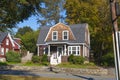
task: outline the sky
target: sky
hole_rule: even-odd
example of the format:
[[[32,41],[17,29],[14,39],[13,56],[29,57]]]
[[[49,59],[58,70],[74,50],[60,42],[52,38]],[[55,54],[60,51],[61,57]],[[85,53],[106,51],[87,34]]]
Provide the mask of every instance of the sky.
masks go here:
[[[24,22],[19,22],[19,24],[17,24],[17,28],[12,29],[16,32],[17,32],[18,29],[24,27],[24,26],[28,26],[32,28],[33,30],[37,30],[39,28],[39,24],[38,24],[36,19],[38,18],[36,16],[32,16],[30,17],[26,20],[22,21]]]

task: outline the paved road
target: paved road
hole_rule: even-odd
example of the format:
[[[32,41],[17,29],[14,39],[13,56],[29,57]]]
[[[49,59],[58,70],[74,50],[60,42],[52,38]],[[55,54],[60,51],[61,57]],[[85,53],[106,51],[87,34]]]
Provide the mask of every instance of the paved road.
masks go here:
[[[50,77],[54,78],[52,77],[57,78],[69,78],[75,80],[73,79],[87,80],[115,80],[115,76],[111,75],[112,76],[107,76],[103,75],[105,76],[95,75],[89,75],[77,74],[63,73],[48,72],[33,72],[23,71],[19,71],[15,70],[17,71],[11,70],[8,70],[4,71],[0,71],[0,74],[13,75],[18,75],[29,76],[27,75],[31,76],[35,76],[46,77]]]

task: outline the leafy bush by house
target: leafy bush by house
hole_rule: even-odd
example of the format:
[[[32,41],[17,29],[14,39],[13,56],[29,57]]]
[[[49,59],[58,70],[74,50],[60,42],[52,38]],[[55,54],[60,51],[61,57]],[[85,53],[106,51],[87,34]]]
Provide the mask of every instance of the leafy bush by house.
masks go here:
[[[21,57],[20,53],[14,51],[10,51],[6,53],[6,60],[9,62],[21,62]]]
[[[72,53],[68,58],[68,62],[73,63],[74,55]]]
[[[74,56],[73,60],[73,64],[83,64],[85,60],[86,59],[81,56]]]
[[[81,56],[77,56],[71,55],[68,57],[68,62],[72,63],[73,64],[83,64],[85,60],[86,59]]]
[[[32,58],[32,62],[35,63],[41,63],[41,57],[39,56],[33,56]]]
[[[0,66],[4,66],[9,65],[5,62],[0,62]]]
[[[47,55],[42,55],[44,56],[39,57],[41,56],[33,56],[32,58],[32,62],[35,63],[41,63],[41,64],[46,66],[49,65]]]
[[[109,53],[105,55],[102,57],[102,65],[107,67],[108,66],[114,66],[114,54],[113,53]]]
[[[42,56],[41,62],[48,62],[48,59],[46,54]]]

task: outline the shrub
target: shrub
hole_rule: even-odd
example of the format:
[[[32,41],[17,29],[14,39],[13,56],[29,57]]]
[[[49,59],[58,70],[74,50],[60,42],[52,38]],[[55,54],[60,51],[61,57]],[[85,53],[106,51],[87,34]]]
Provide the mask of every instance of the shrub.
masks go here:
[[[33,56],[32,58],[32,62],[35,63],[40,63],[41,61],[41,57],[39,56]]]
[[[42,62],[42,65],[47,66],[49,65],[49,62]]]
[[[46,54],[42,56],[41,62],[48,62],[48,59]]]
[[[72,53],[68,58],[68,62],[73,63],[74,55]]]
[[[9,65],[5,62],[0,62],[0,66],[4,66]]]
[[[21,62],[21,57],[20,53],[14,52],[15,51],[10,51],[6,53],[6,60],[9,62]]]
[[[81,56],[77,56],[71,55],[68,57],[68,62],[72,63],[73,64],[83,64],[85,60],[86,59]]]
[[[85,60],[86,59],[80,56],[74,56],[73,60],[73,64],[83,64]]]
[[[109,53],[105,55],[102,57],[102,65],[106,67],[108,66],[112,66],[110,67],[114,66],[114,54],[113,53]]]

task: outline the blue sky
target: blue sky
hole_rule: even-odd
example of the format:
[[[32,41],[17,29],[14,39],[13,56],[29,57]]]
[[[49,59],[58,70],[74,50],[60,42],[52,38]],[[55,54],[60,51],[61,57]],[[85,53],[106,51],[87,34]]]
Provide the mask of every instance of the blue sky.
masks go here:
[[[37,30],[40,26],[37,22],[38,16],[34,16],[34,15],[28,18],[29,19],[22,21],[24,22],[19,22],[19,24],[17,24],[17,28],[12,29],[16,32],[17,32],[18,29],[23,27],[26,26],[30,26],[33,30]],[[61,5],[61,9],[60,7],[61,10],[60,15],[64,17],[66,17],[66,9],[65,11]],[[41,6],[44,7],[45,7],[43,3]],[[64,21],[59,21],[62,22],[64,23]]]
[[[17,28],[14,28],[15,33],[19,28],[21,28],[25,26],[30,26],[33,30],[37,30],[39,28],[39,24],[38,24],[36,19],[38,18],[36,16],[32,16],[30,17],[26,20],[22,21],[24,22],[19,22],[19,24],[17,24]]]

